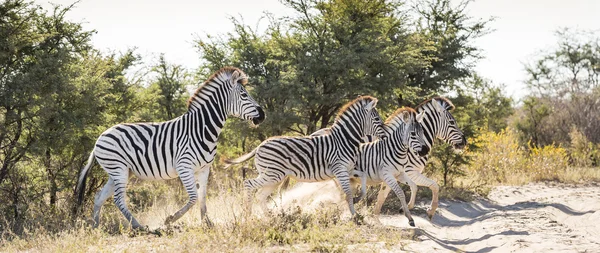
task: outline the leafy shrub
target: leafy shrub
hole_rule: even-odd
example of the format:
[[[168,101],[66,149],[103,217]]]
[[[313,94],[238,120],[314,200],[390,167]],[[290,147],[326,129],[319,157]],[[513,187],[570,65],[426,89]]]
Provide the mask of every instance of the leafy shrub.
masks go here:
[[[469,175],[477,175],[477,178],[483,182],[492,183],[499,183],[507,181],[507,175],[519,170],[525,165],[524,153],[519,144],[518,138],[515,132],[508,130],[503,130],[498,133],[490,132],[484,132],[473,141],[480,143],[480,148],[478,152],[473,155],[473,159],[467,170]]]
[[[552,145],[548,145],[543,147],[535,147],[531,148],[531,153],[528,157],[527,162],[527,173],[534,181],[549,180],[560,180],[560,177],[567,168],[568,164],[567,153],[566,149]]]
[[[598,166],[598,162],[600,161],[600,145],[596,146],[580,131],[576,128],[574,126],[569,134],[571,140],[569,150],[569,163],[574,166],[585,167]]]
[[[475,141],[480,142],[481,149],[473,155],[473,159],[467,170],[469,175],[473,175],[471,180],[477,182],[486,183],[491,185],[504,183],[513,184],[521,184],[533,181],[550,180],[559,180],[564,181],[564,176],[568,166],[568,154],[566,149],[559,146],[549,145],[541,147],[534,147],[530,145],[529,153],[520,145],[518,136],[514,131],[506,129],[498,133],[488,132],[481,134]]]

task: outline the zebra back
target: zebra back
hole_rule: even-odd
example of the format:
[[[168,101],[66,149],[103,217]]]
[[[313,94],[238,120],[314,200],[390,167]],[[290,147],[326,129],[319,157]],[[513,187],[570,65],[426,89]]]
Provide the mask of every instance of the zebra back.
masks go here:
[[[423,133],[420,121],[424,114],[417,114],[416,111],[410,108],[399,108],[390,116],[386,120],[385,126],[389,135],[387,139],[377,139],[371,142],[363,144],[360,147],[356,168],[360,171],[366,172],[371,178],[376,177],[379,173],[379,169],[386,164],[397,167],[408,162],[408,154],[409,150],[419,153],[424,151],[428,152],[423,140]]]
[[[333,176],[326,170],[336,163],[341,163],[352,167],[358,151],[361,139],[368,134],[374,134],[382,137],[386,136],[383,125],[376,108],[376,99],[369,96],[364,96],[356,99],[343,106],[340,110],[332,126],[328,129],[321,131],[322,135],[301,137],[272,137],[264,141],[256,150],[255,166],[260,173],[264,173],[269,177],[282,179],[289,175],[303,180],[318,181]],[[235,159],[235,161],[246,159]]]

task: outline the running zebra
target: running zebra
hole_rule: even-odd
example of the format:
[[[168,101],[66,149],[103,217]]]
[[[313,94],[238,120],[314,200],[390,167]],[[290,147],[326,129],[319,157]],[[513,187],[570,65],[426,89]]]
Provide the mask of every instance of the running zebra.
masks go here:
[[[284,179],[291,177],[304,182],[324,181],[336,177],[346,197],[351,212],[354,218],[356,213],[354,209],[350,181],[350,173],[353,169],[359,145],[363,137],[367,135],[373,135],[384,138],[386,134],[376,107],[377,99],[369,96],[362,96],[350,102],[343,106],[330,129],[326,134],[316,137],[273,137],[264,141],[251,152],[236,159],[228,161],[229,165],[241,163],[255,156],[254,162],[259,174],[257,178],[245,180],[244,185],[246,196],[245,212],[248,216],[252,210],[252,198],[254,190],[263,189],[258,197],[260,205],[265,213],[269,212],[265,201]]]
[[[407,179],[403,169],[408,162],[409,149],[421,156],[426,156],[429,151],[423,140],[423,130],[420,123],[422,122],[424,113],[417,114],[415,110],[411,108],[399,108],[386,120],[385,127],[388,133],[388,138],[384,139],[380,139],[360,145],[355,169],[352,175],[361,179],[361,197],[353,199],[356,202],[366,195],[366,184],[377,184],[381,183],[389,188],[393,189],[399,199],[410,226],[415,226],[414,221],[410,214],[403,191],[397,182],[397,178],[401,177]],[[322,129],[310,135],[317,136],[324,134],[327,130]],[[356,180],[352,180],[352,184],[356,184]]]
[[[456,121],[450,112],[456,107],[447,99],[442,97],[437,97],[423,102],[415,108],[418,113],[424,113],[422,125],[423,129],[424,150],[430,150],[436,137],[452,145],[457,150],[463,149],[467,143],[464,135],[457,125]],[[431,206],[427,211],[429,219],[432,219],[438,206],[439,186],[436,182],[428,178],[421,174],[428,160],[428,156],[423,156],[417,152],[412,151],[407,154],[408,161],[403,161],[405,173],[400,174],[400,181],[409,185],[411,189],[411,197],[407,208],[413,209],[416,199],[417,185],[429,187],[432,191],[432,199]],[[365,156],[375,156],[374,154],[366,153],[362,155],[358,163],[358,171],[367,171],[367,178],[370,184],[373,184],[384,181],[380,176],[371,172],[375,167],[363,162]],[[377,215],[380,213],[383,203],[392,189],[382,182],[378,196],[376,205],[373,213]],[[361,190],[361,198],[366,194],[364,186]]]
[[[82,205],[85,189],[85,181],[94,158],[109,175],[108,181],[95,198],[93,215],[95,228],[99,223],[101,207],[108,198],[114,194],[114,202],[134,228],[143,228],[126,207],[125,193],[130,173],[144,180],[165,180],[179,177],[189,196],[189,201],[184,207],[166,219],[165,224],[169,224],[177,220],[195,204],[200,194],[201,215],[204,220],[210,224],[206,214],[206,188],[210,168],[216,154],[217,140],[227,118],[231,116],[250,121],[253,126],[260,124],[266,116],[261,108],[247,92],[244,86],[247,82],[247,75],[239,69],[232,67],[224,67],[216,72],[196,90],[195,94],[187,101],[188,110],[185,114],[167,122],[151,123],[119,124],[108,129],[99,137],[85,167],[81,171],[77,185],[78,205]]]

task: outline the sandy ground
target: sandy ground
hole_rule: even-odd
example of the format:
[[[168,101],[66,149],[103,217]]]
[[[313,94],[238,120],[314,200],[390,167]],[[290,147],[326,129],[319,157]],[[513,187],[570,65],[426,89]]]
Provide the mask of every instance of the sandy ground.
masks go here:
[[[551,183],[537,183],[523,186],[503,186],[494,188],[487,199],[481,199],[470,202],[446,201],[442,200],[437,214],[430,223],[424,212],[413,212],[417,228],[410,228],[405,217],[401,214],[380,216],[381,225],[415,229],[419,240],[400,243],[398,248],[382,249],[382,251],[453,252],[600,252],[600,184],[570,185]],[[294,199],[299,203],[311,203],[303,207],[315,208],[319,206],[318,202],[324,202],[332,205],[341,202],[338,194],[325,194],[338,191],[333,182],[304,184],[292,189],[280,199],[279,206],[289,206]],[[421,202],[417,207],[425,210],[427,202]],[[391,193],[389,198],[394,197]]]

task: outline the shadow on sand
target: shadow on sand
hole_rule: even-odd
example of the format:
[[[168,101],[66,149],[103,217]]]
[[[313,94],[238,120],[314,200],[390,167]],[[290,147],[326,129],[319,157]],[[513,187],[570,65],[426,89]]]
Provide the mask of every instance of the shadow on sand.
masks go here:
[[[472,202],[456,202],[458,201],[443,202],[440,207],[452,214],[447,217],[438,214],[433,219],[432,224],[442,227],[459,227],[469,225],[496,217],[500,217],[508,215],[505,211],[512,211],[531,210],[549,207],[555,208],[568,215],[577,216],[593,213],[597,210],[591,210],[583,212],[575,210],[565,205],[557,203],[542,203],[534,201],[530,201],[518,202],[510,205],[502,206],[485,199]],[[442,239],[438,238],[434,233],[428,232],[419,228],[415,228],[416,234],[425,240],[429,239],[445,249],[456,252],[490,252],[499,246],[489,246],[473,251],[464,251],[463,247],[477,242],[484,241],[497,236],[518,236],[529,235],[530,233],[526,231],[521,231],[507,230],[493,234],[486,234],[476,238],[472,238],[456,240]],[[454,219],[449,217],[457,217]]]
[[[549,207],[553,207],[561,211],[566,214],[573,216],[579,216],[595,212],[595,210],[591,210],[584,212],[577,211],[565,205],[557,203],[542,203],[534,201],[530,201],[518,202],[514,204],[506,206],[497,205],[487,200],[481,200],[474,202],[452,202],[452,204],[442,203],[441,207],[452,214],[466,220],[456,220],[450,219],[441,215],[436,215],[433,220],[432,223],[439,226],[456,227],[473,224],[488,219],[505,215],[504,211],[512,211],[529,210]]]
[[[492,237],[503,235],[501,236],[524,235],[529,235],[529,233],[525,231],[511,231],[509,230],[494,234],[487,234],[478,238],[471,239],[457,240],[446,240],[438,238],[426,231],[421,229],[416,229],[417,234],[425,236],[439,245],[444,248],[456,252],[476,252],[480,253],[489,252],[498,247],[485,247],[475,251],[464,251],[454,246],[468,245],[472,243],[481,241],[486,240]]]

